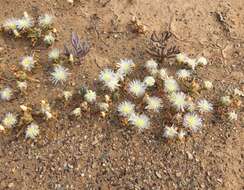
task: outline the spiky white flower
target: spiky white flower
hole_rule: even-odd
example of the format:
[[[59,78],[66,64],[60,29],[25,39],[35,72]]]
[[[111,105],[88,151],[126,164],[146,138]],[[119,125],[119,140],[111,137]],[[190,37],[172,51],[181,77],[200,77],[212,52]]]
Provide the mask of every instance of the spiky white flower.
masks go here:
[[[230,96],[222,96],[220,99],[222,105],[227,106],[229,106],[231,103],[232,102]]]
[[[12,89],[8,87],[5,88],[0,91],[0,96],[2,100],[6,100],[6,101],[10,100],[12,95],[13,95]]]
[[[134,80],[130,82],[129,85],[129,92],[133,94],[134,96],[139,97],[143,96],[145,92],[146,88],[145,84],[142,82],[138,80]]]
[[[9,19],[7,19],[3,24],[3,28],[7,31],[11,31],[12,29],[12,31],[17,29],[17,19],[13,18]]]
[[[185,131],[181,130],[180,131],[179,133],[178,131],[178,137],[180,140],[184,138],[187,134]]]
[[[33,19],[30,17],[24,17],[26,16],[22,17],[22,18],[17,20],[17,29],[20,30],[26,30],[31,28],[34,24]]]
[[[17,118],[15,114],[11,113],[7,113],[3,119],[2,122],[3,125],[8,128],[13,127],[14,127],[14,126],[17,122]]]
[[[45,44],[50,45],[52,45],[54,43],[55,39],[52,34],[51,31],[49,34],[44,36],[44,40]]]
[[[87,90],[86,94],[84,95],[84,99],[89,103],[94,103],[96,100],[96,92],[95,92],[91,90]]]
[[[54,67],[54,71],[51,74],[52,79],[51,77],[52,82],[55,84],[55,85],[60,82],[62,85],[66,80],[67,82],[67,79],[70,74],[68,71],[68,69],[60,65],[58,65]]]
[[[159,112],[159,111],[162,106],[162,100],[159,98],[154,96],[152,97],[147,97],[146,102],[147,104],[146,109],[149,110],[157,112]]]
[[[212,89],[213,87],[213,85],[211,81],[204,81],[204,88],[208,90]]]
[[[135,65],[133,61],[134,60],[128,59],[121,59],[120,62],[117,63],[118,70],[118,74],[119,73],[122,75],[126,75],[130,73]]]
[[[148,71],[153,70],[157,70],[158,66],[158,64],[155,60],[151,59],[147,61],[145,65],[146,69],[148,69]]]
[[[145,67],[150,74],[154,76],[155,75],[157,74],[158,70],[158,63],[152,59],[151,59],[147,61],[145,65]]]
[[[176,55],[176,61],[181,64],[181,63],[185,63],[186,62],[188,58],[186,54],[182,53],[180,53]]]
[[[195,69],[198,64],[196,60],[197,59],[193,59],[189,58],[186,60],[186,62],[188,66],[189,67],[193,70],[195,70]]]
[[[228,113],[228,119],[231,121],[236,121],[238,118],[238,116],[235,111],[232,111]]]
[[[169,127],[167,125],[164,129],[163,137],[171,139],[177,136],[178,134],[178,133],[175,127],[171,126],[173,127]]]
[[[54,61],[59,59],[60,53],[59,49],[55,48],[56,49],[51,50],[48,55],[48,57],[51,61],[55,60]]]
[[[34,139],[39,135],[40,129],[39,131],[39,126],[37,124],[33,123],[31,123],[31,124],[27,126],[26,133],[25,137],[28,138]]]
[[[117,78],[116,74],[113,70],[109,69],[105,69],[101,71],[99,75],[99,80],[101,81],[105,84],[109,82],[115,78]]]
[[[206,58],[204,57],[199,57],[197,60],[197,64],[200,65],[204,65],[204,66],[208,64],[208,62]]]
[[[213,107],[212,104],[207,101],[208,100],[203,99],[201,100],[199,100],[197,104],[198,108],[200,112],[201,113],[205,113],[213,111]]]
[[[42,28],[46,28],[50,27],[53,23],[53,16],[49,15],[50,14],[46,14],[44,15],[39,17],[39,24]]]
[[[24,70],[31,71],[34,66],[35,62],[33,56],[27,56],[23,57],[20,63],[20,64],[23,68]]]
[[[146,115],[142,114],[141,115],[137,114],[132,114],[129,118],[129,122],[135,127],[136,127],[140,130],[142,130],[148,128],[150,125],[150,121],[148,117]]]
[[[182,80],[190,78],[191,74],[191,71],[185,69],[181,69],[177,71],[176,74],[179,79],[184,79]]]
[[[161,68],[159,71],[159,76],[162,80],[166,80],[168,77],[167,69],[165,68]]]
[[[144,81],[144,83],[147,87],[151,87],[154,86],[155,82],[155,79],[151,76],[146,76],[144,79],[143,83]]]
[[[172,78],[169,78],[165,80],[164,83],[164,89],[167,93],[171,93],[174,92],[179,91],[179,86],[176,80]]]
[[[25,91],[27,88],[27,82],[25,81],[21,82],[23,81],[17,81],[17,86],[21,91]]]
[[[194,131],[194,132],[198,130],[202,127],[202,119],[197,115],[193,113],[188,113],[184,116],[183,121],[183,126],[190,129]]]
[[[117,75],[116,75],[112,78],[113,79],[107,82],[105,82],[105,86],[108,87],[111,92],[116,91],[114,90],[118,89],[119,85],[120,87],[119,83],[119,79]]]
[[[175,108],[179,111],[184,111],[184,109],[187,105],[186,96],[183,92],[178,92],[170,94],[169,98],[171,103],[172,103]]]
[[[5,31],[10,32],[10,31],[14,33],[13,34],[17,37],[21,36],[20,35],[17,29],[17,20],[13,18],[11,19],[9,19],[4,22],[3,27]]]
[[[121,103],[120,103],[118,107],[118,110],[119,114],[123,116],[124,117],[128,117],[132,115],[133,113],[134,115],[135,109],[135,105],[129,101],[125,101]]]

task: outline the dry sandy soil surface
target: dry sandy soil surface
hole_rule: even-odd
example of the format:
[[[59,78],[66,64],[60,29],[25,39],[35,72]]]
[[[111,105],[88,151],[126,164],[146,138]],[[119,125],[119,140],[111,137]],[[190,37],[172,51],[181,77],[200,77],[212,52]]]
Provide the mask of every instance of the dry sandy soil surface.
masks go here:
[[[100,69],[108,66],[115,67],[115,63],[121,58],[131,58],[139,65],[144,64],[150,57],[146,52],[150,35],[154,31],[161,31],[168,30],[172,32],[180,50],[194,56],[203,55],[207,57],[210,63],[207,67],[199,68],[199,76],[203,79],[212,80],[216,88],[210,93],[205,93],[206,97],[212,100],[229,88],[238,88],[244,90],[244,0],[133,0],[74,0],[73,7],[64,0],[1,0],[0,11],[0,21],[13,16],[20,17],[26,10],[30,15],[37,16],[46,12],[56,16],[55,25],[58,31],[58,41],[54,46],[62,49],[63,43],[70,40],[71,31],[75,31],[83,38],[88,39],[92,47],[83,64],[69,66],[72,76],[68,83],[62,86],[55,87],[49,80],[50,67],[47,58],[48,49],[39,46],[34,49],[39,51],[40,63],[32,73],[32,77],[41,80],[40,84],[34,82],[30,84],[26,95],[15,94],[15,98],[8,102],[0,102],[0,116],[7,112],[20,112],[19,105],[24,104],[34,107],[44,99],[48,100],[59,114],[57,121],[46,121],[40,118],[36,118],[41,128],[41,134],[35,142],[25,139],[23,133],[17,137],[18,130],[14,130],[7,134],[1,134],[0,143],[0,189],[28,190],[33,189],[103,189],[170,189],[209,189],[240,190],[244,188],[244,164],[243,145],[244,141],[243,124],[243,107],[239,112],[239,120],[233,126],[220,120],[214,113],[210,121],[202,131],[182,142],[177,141],[167,142],[163,139],[160,123],[141,133],[121,126],[112,120],[106,120],[84,113],[80,119],[71,119],[69,113],[80,104],[79,98],[75,98],[65,106],[58,98],[62,89],[74,89],[83,83],[95,89],[93,80],[98,76]],[[0,55],[0,86],[10,85],[14,88],[15,84],[13,72],[18,68],[19,57],[34,51],[29,42],[1,36],[0,41],[1,50]],[[140,23],[146,26],[146,32],[142,34],[135,33],[131,29],[130,24],[133,17],[137,18]]]

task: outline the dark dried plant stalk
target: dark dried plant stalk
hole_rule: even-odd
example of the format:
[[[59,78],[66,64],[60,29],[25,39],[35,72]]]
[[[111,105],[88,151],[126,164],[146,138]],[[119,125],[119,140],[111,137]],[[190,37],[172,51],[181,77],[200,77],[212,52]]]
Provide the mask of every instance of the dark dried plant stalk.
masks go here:
[[[71,49],[68,48],[66,44],[64,44],[64,53],[66,56],[70,56],[71,54],[78,58],[81,64],[83,62],[84,58],[88,53],[90,49],[90,46],[87,41],[83,41],[81,42],[77,34],[78,33],[72,32],[71,39],[71,43],[73,48]]]
[[[157,36],[156,32],[153,32],[150,39],[151,41],[151,48],[150,46],[147,50],[149,54],[155,57],[160,61],[163,62],[165,58],[171,58],[175,56],[176,54],[180,53],[179,48],[176,46],[175,45],[171,46],[168,45],[168,40],[172,37],[172,33],[167,31],[165,31],[158,35]]]

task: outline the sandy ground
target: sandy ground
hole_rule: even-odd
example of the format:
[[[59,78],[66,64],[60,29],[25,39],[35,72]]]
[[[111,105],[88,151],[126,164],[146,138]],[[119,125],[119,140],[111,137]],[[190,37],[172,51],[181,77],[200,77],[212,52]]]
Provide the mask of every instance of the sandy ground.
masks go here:
[[[214,99],[214,95],[219,95],[229,88],[239,88],[244,90],[244,0],[190,0],[186,1],[178,0],[113,0],[109,1],[101,0],[74,0],[74,5],[70,6],[65,0],[44,0],[40,1],[32,0],[2,0],[0,8],[0,21],[13,16],[19,17],[25,11],[34,16],[47,12],[56,16],[55,26],[58,31],[58,41],[54,46],[61,48],[70,38],[71,31],[75,31],[92,44],[92,48],[82,65],[68,67],[72,73],[71,81],[67,84],[56,88],[50,83],[48,72],[50,68],[47,58],[48,50],[42,47],[36,47],[35,51],[40,49],[38,67],[33,72],[32,78],[41,79],[41,83],[31,83],[27,95],[15,95],[14,99],[9,102],[0,102],[0,115],[8,111],[19,112],[19,104],[37,105],[43,98],[55,103],[55,109],[61,113],[57,122],[53,121],[47,122],[40,120],[41,134],[37,142],[28,141],[22,136],[16,139],[16,130],[7,135],[1,135],[0,142],[0,189],[28,190],[33,189],[118,189],[211,189],[240,190],[244,188],[243,153],[244,134],[243,129],[243,107],[240,111],[239,120],[234,126],[216,120],[206,125],[204,129],[192,138],[188,138],[185,142],[176,142],[166,143],[162,138],[160,126],[156,126],[151,130],[140,133],[122,127],[116,124],[85,115],[79,120],[73,120],[68,117],[69,112],[80,104],[79,100],[74,100],[67,105],[62,106],[62,102],[56,100],[62,89],[70,90],[82,84],[88,85],[92,87],[94,78],[97,78],[100,69],[109,66],[113,67],[120,58],[131,58],[138,64],[144,64],[150,57],[146,52],[149,37],[154,30],[158,32],[168,30],[172,32],[181,50],[195,56],[204,54],[210,61],[209,67],[199,69],[199,75],[204,79],[212,80],[215,85],[214,94],[205,94],[207,98]],[[29,43],[22,40],[16,40],[0,36],[0,43],[0,84],[14,86],[15,82],[10,79],[14,77],[13,72],[21,56],[33,51]],[[129,26],[134,16],[147,28],[146,34],[138,34],[131,31]],[[1,78],[9,79],[8,83]]]

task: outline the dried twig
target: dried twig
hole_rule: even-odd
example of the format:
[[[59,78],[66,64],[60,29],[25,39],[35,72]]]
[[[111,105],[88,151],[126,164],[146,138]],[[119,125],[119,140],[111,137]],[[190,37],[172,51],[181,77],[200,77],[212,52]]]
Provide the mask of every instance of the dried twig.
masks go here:
[[[166,58],[170,58],[174,56],[180,52],[177,46],[174,45],[169,47],[168,42],[168,41],[171,37],[172,36],[171,32],[166,31],[164,32],[163,32],[158,36],[154,31],[150,39],[152,43],[151,47],[148,48],[147,52],[161,61],[161,62]]]

